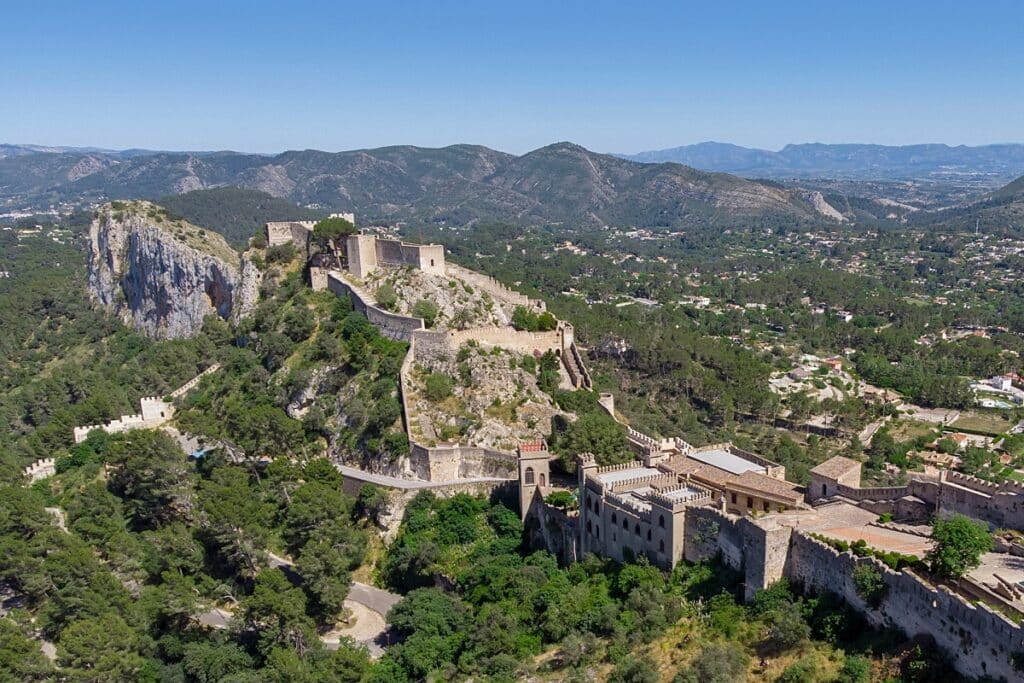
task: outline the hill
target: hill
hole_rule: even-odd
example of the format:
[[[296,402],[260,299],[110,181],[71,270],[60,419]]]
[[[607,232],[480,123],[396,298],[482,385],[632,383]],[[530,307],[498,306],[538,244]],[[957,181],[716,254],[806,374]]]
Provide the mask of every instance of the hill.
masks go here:
[[[1005,180],[1024,173],[1024,144],[1003,144],[972,147],[929,144],[894,146],[867,144],[791,144],[776,152],[714,142],[697,144],[622,156],[632,160],[648,163],[678,162],[705,170],[726,172],[755,177],[782,178],[830,178],[889,179],[956,177],[964,174],[986,175]]]
[[[124,158],[96,152],[36,153],[0,158],[0,198],[7,207],[38,209],[64,202],[73,204],[127,198],[153,198],[230,185],[263,192],[323,212],[330,210],[353,211],[367,222],[400,222],[461,226],[496,219],[523,224],[571,222],[573,227],[603,227],[608,224],[641,227],[680,227],[746,225],[785,220],[789,223],[818,220],[821,216],[804,192],[727,175],[698,171],[676,163],[644,164],[592,152],[572,143],[557,143],[518,157],[479,146],[457,145],[433,150],[409,146],[331,153],[313,150],[286,152],[272,157],[222,152],[200,154],[163,152]]]
[[[983,233],[1014,237],[1024,236],[1024,175],[1001,188],[972,203],[939,211],[917,214],[912,217],[911,224],[946,231],[972,231],[976,229]]]
[[[157,202],[173,214],[181,217],[190,223],[206,227],[223,235],[229,244],[239,250],[243,250],[254,233],[268,221],[297,220],[311,220],[322,217],[322,213],[301,207],[287,200],[277,198],[264,192],[230,186],[204,190],[197,190],[178,195],[168,195]]]

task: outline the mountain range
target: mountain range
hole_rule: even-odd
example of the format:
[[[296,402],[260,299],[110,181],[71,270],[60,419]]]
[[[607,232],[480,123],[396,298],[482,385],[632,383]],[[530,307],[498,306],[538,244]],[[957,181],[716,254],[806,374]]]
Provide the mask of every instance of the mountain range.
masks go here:
[[[286,152],[272,156],[229,152],[193,153],[158,152],[130,154],[83,150],[31,151],[0,157],[0,206],[7,210],[43,209],[67,203],[89,204],[114,199],[154,199],[199,189],[229,186],[262,191],[311,209],[353,211],[364,221],[426,223],[461,226],[492,219],[525,224],[561,224],[571,227],[599,227],[610,225],[661,227],[748,225],[786,220],[788,224],[836,216],[816,192],[698,170],[676,163],[641,163],[594,152],[564,141],[517,156],[475,145],[457,145],[437,149],[403,146],[333,153],[311,150]]]
[[[731,173],[744,176],[781,179],[796,178],[915,179],[959,178],[963,176],[992,176],[994,185],[1024,175],[1024,144],[1000,144],[971,147],[936,144],[893,146],[870,144],[790,144],[777,152],[716,142],[703,143],[621,156],[631,160],[647,163],[677,162],[704,170]]]

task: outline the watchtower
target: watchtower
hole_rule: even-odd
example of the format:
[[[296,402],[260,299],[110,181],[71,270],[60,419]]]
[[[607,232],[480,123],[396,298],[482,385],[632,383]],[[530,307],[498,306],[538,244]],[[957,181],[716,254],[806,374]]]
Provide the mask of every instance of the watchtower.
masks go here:
[[[550,454],[544,440],[540,439],[535,441],[520,443],[517,450],[517,457],[519,477],[519,498],[521,517],[524,521],[536,495],[542,496],[549,483],[550,471]]]

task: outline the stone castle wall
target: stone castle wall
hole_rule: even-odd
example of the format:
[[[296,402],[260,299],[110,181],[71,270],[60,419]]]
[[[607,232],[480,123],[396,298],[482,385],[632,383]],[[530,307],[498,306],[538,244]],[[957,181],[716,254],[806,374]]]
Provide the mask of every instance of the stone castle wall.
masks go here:
[[[710,559],[719,554],[726,564],[744,573],[745,598],[750,599],[759,590],[784,577],[810,592],[832,592],[838,594],[876,628],[896,627],[911,637],[924,634],[934,637],[939,647],[950,656],[956,669],[967,676],[1020,681],[1021,673],[1015,670],[1011,659],[1015,654],[1024,653],[1024,628],[981,602],[975,604],[945,587],[936,587],[910,571],[895,572],[871,557],[858,558],[851,552],[841,552],[802,532],[772,524],[770,518],[755,520],[733,516],[709,507],[686,510],[685,559],[692,562]],[[859,597],[852,577],[854,568],[862,563],[877,567],[888,588],[887,596],[876,610]]]
[[[52,476],[56,473],[55,466],[55,458],[51,458],[41,459],[34,462],[23,470],[23,475],[32,483],[50,476]]]
[[[841,553],[826,544],[797,531],[793,535],[787,574],[791,580],[812,591],[831,591],[842,597],[876,627],[895,626],[911,637],[921,634],[933,636],[938,644],[951,658],[956,669],[963,674],[974,677],[990,677],[994,679],[1020,680],[1022,674],[1013,668],[1011,656],[1024,651],[1024,629],[984,604],[974,605],[944,587],[935,587],[909,571],[895,572],[873,558],[857,558],[850,552]],[[888,588],[887,596],[877,610],[861,600],[852,579],[853,568],[860,564],[872,564],[879,570]]]
[[[757,521],[729,514],[711,507],[694,507],[686,510],[684,545],[684,558],[691,562],[708,560],[719,554],[726,564],[744,573],[744,598],[750,600],[757,591],[765,588],[785,575],[792,529],[772,523],[769,518]]]
[[[537,312],[545,310],[544,300],[532,299],[523,294],[512,289],[493,278],[455,264],[448,264],[448,272],[458,277],[472,286],[488,294],[494,299],[516,305],[520,305]]]
[[[365,317],[380,330],[383,335],[396,340],[409,341],[413,338],[413,333],[424,329],[424,324],[422,319],[397,314],[386,311],[376,306],[372,298],[365,292],[344,280],[340,273],[332,272],[327,275],[327,288],[337,296],[349,298],[352,302],[354,309]]]
[[[429,447],[416,443],[412,443],[409,461],[412,472],[421,479],[439,482],[478,477],[514,478],[517,461],[514,454],[483,447],[467,446],[457,444]]]
[[[273,247],[288,243],[293,243],[298,247],[305,247],[309,233],[313,230],[314,221],[279,221],[277,222],[267,222],[266,227],[266,233],[268,246]]]

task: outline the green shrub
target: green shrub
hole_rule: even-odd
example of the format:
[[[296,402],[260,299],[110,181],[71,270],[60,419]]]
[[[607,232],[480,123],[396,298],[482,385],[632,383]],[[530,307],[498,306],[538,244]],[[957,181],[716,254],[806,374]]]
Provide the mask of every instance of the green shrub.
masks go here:
[[[398,297],[394,287],[388,283],[384,283],[376,292],[376,300],[378,305],[382,308],[389,311],[394,311],[397,305]]]
[[[413,316],[423,319],[426,326],[431,328],[435,324],[439,311],[437,304],[427,299],[421,299],[413,305],[411,312]]]
[[[878,607],[884,598],[888,589],[880,570],[872,564],[860,564],[853,569],[852,576],[858,595],[873,607]]]
[[[433,402],[439,402],[452,395],[453,384],[450,377],[440,373],[432,373],[426,377],[424,393],[428,399]]]

